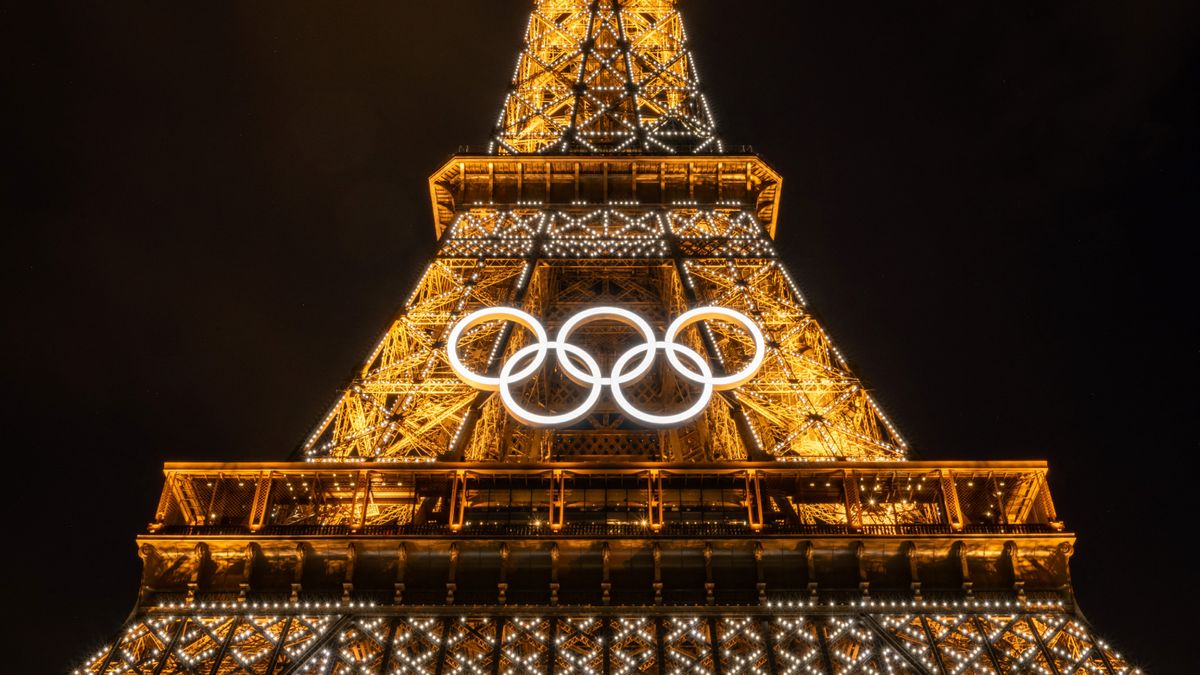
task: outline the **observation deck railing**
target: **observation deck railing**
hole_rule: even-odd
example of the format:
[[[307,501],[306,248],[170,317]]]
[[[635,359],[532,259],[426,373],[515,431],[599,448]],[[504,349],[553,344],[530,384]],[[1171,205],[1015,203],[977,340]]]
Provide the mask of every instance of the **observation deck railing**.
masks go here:
[[[724,464],[667,464],[663,463],[506,465],[502,464],[170,464],[151,533],[185,536],[490,536],[515,537],[772,536],[1038,534],[1062,531],[1047,486],[1045,464],[1033,462],[971,463],[860,463],[838,462],[790,463],[747,462]]]

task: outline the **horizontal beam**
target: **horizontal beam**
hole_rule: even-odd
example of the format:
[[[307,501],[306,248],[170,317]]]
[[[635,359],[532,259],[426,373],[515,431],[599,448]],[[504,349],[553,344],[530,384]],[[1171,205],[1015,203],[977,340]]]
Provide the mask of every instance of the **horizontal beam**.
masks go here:
[[[939,470],[962,471],[974,470],[982,472],[1004,470],[1029,471],[1048,470],[1048,463],[1043,460],[1022,461],[932,461],[856,462],[830,461],[792,462],[770,461],[757,462],[675,463],[626,461],[618,463],[584,462],[522,463],[490,462],[402,462],[371,461],[351,462],[339,461],[297,462],[168,462],[164,464],[164,471],[192,471],[257,473],[262,471],[303,472],[356,471],[366,469],[374,471],[415,471],[426,472],[466,470],[476,474],[505,474],[551,472],[555,470],[613,474],[621,473],[636,474],[652,469],[681,474],[740,474],[748,470],[820,472],[852,471],[870,473],[919,473]]]

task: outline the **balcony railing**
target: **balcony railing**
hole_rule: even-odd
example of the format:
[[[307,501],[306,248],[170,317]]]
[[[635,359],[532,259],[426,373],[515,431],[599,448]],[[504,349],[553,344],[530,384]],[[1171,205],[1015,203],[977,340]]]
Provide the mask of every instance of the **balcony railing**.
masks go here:
[[[870,463],[675,465],[662,464],[584,465],[424,465],[419,468],[402,466],[283,464],[237,465],[170,465],[152,531],[159,533],[221,535],[247,534],[305,536],[360,534],[427,536],[633,536],[850,535],[1035,534],[1061,530],[1046,483],[1044,465],[1032,463],[958,464],[904,463]]]

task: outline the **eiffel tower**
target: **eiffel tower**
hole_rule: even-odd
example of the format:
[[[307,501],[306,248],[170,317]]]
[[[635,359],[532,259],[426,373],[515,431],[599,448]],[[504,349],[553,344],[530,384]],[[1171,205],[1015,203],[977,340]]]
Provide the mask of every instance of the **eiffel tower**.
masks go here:
[[[302,674],[659,673],[1130,673],[1139,671],[1094,633],[1074,601],[1069,566],[1074,537],[1055,513],[1044,462],[912,461],[906,443],[823,330],[773,250],[782,178],[755,153],[723,144],[706,103],[675,0],[536,0],[516,69],[488,147],[454,156],[428,179],[438,253],[360,369],[288,462],[244,464],[169,463],[154,520],[137,539],[144,570],[134,612],[110,645],[85,660],[76,673]]]

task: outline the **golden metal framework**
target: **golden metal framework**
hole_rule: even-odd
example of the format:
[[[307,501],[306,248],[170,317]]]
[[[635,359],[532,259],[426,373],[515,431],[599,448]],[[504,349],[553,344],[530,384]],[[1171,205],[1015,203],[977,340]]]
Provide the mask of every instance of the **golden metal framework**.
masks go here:
[[[123,631],[75,672],[102,674],[422,674],[737,675],[850,674],[1137,673],[1137,669],[1094,634],[1075,605],[1069,567],[1075,540],[1056,514],[1044,462],[908,462],[908,448],[814,316],[774,251],[782,178],[755,155],[722,155],[673,0],[537,0],[489,154],[454,156],[428,180],[439,251],[375,348],[289,463],[168,464],[155,518],[137,541],[144,572],[137,604]],[[562,428],[529,428],[506,413],[495,394],[465,385],[451,370],[444,347],[451,327],[476,308],[521,307],[554,334],[567,317],[600,304],[633,310],[660,332],[671,319],[696,306],[719,305],[750,317],[766,338],[767,358],[755,377],[736,390],[720,392],[698,419],[670,430],[639,427],[603,396],[586,419]],[[754,346],[744,330],[712,318],[676,338],[709,360],[718,375],[740,369]],[[492,374],[529,339],[512,325],[494,321],[464,332],[457,349],[472,372]],[[682,409],[696,392],[665,367],[626,387],[641,409],[661,413]],[[549,365],[520,389],[522,405],[572,408],[583,391]],[[571,339],[607,361],[628,347],[629,329],[602,321],[583,325]]]
[[[576,156],[551,162],[462,157],[451,161],[430,179],[441,242],[440,253],[353,383],[303,445],[304,458],[313,460],[426,461],[461,458],[477,461],[538,461],[619,457],[681,461],[737,460],[768,457],[783,460],[895,460],[906,456],[906,443],[840,355],[777,258],[771,241],[781,179],[757,158],[638,158],[630,161]],[[494,395],[480,395],[454,377],[445,356],[444,341],[452,325],[472,310],[504,304],[517,306],[541,318],[552,332],[566,315],[584,307],[610,303],[635,310],[662,329],[670,318],[698,305],[722,305],[753,317],[768,340],[768,360],[752,382],[716,400],[701,419],[677,429],[654,431],[633,427],[612,405],[602,406],[584,423],[568,429],[530,429],[508,418]],[[524,345],[520,335],[496,325],[469,334],[463,346],[477,372],[487,372]],[[689,337],[694,347],[730,369],[747,356],[747,336],[729,325],[714,321]],[[638,398],[666,409],[689,395],[683,384],[660,372],[640,385]],[[569,405],[571,390],[549,373],[528,388]],[[612,353],[621,335],[603,327],[581,331],[580,340]]]
[[[700,90],[694,61],[686,45],[686,33],[674,0],[538,0],[528,23],[524,50],[519,55],[511,88],[504,101],[489,151],[501,154],[650,152],[655,153],[698,153],[723,151],[707,104]]]
[[[1019,609],[951,605],[929,612],[906,612],[867,602],[859,613],[840,615],[786,608],[755,616],[702,615],[620,616],[433,614],[410,617],[377,617],[341,609],[329,612],[300,608],[248,607],[235,611],[178,611],[133,622],[115,650],[104,650],[78,672],[99,673],[400,673],[416,675],[499,673],[543,674],[646,673],[798,674],[803,673],[1135,673],[1111,647],[1096,639],[1082,621],[1058,613],[1054,607],[1033,605]]]

